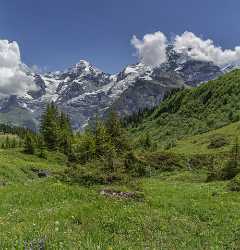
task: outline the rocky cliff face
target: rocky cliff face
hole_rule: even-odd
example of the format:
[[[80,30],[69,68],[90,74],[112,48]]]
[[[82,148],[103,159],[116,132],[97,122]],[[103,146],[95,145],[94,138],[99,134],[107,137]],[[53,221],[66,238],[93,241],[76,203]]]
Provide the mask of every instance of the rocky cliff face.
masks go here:
[[[122,115],[128,115],[143,108],[152,107],[158,104],[169,90],[174,88],[191,87],[215,78],[224,73],[219,67],[209,62],[195,61],[175,52],[170,45],[168,48],[168,61],[159,67],[153,69],[141,63],[127,66],[124,70],[117,74],[113,75],[105,73],[83,60],[78,63],[67,70],[62,72],[43,74],[32,74],[38,87],[38,91],[30,92],[24,96],[13,96],[0,100],[0,121],[16,125],[26,126],[37,129],[41,114],[47,102],[54,101],[59,107],[70,115],[74,129],[83,129],[91,118],[97,113],[101,115],[105,114],[110,108],[114,108]]]

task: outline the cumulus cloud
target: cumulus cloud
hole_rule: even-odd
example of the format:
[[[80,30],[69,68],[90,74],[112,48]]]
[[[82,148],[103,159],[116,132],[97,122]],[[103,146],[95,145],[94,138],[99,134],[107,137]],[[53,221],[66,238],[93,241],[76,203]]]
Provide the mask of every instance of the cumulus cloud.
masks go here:
[[[233,63],[240,63],[240,46],[236,47],[233,49],[227,49],[225,50],[218,46],[215,46],[213,41],[209,39],[204,40],[198,36],[191,32],[187,31],[180,35],[176,35],[172,40],[175,51],[187,54],[192,59],[212,62],[218,66],[222,66]],[[135,48],[137,50],[137,54],[142,63],[153,67],[158,66],[167,61],[166,49],[169,43],[167,38],[162,32],[158,31],[158,32],[151,34],[146,34],[141,41],[136,36],[132,36],[131,43]]]
[[[182,35],[177,35],[174,42],[175,49],[178,51],[187,53],[191,58],[198,60],[210,61],[220,66],[240,61],[240,47],[236,47],[232,50],[228,49],[224,50],[220,47],[215,46],[213,41],[209,39],[205,40],[202,39],[191,32],[190,32],[185,31]]]
[[[29,90],[36,90],[36,86],[34,80],[32,76],[27,75],[21,62],[20,51],[18,44],[15,42],[10,42],[7,40],[0,40],[0,96],[15,95],[21,95],[25,94]]]
[[[166,54],[167,40],[166,36],[161,32],[160,31],[152,34],[146,34],[141,41],[140,39],[139,39],[134,35],[131,40],[131,44],[136,48],[139,59],[140,57],[141,62],[149,66],[153,67],[158,66],[163,63],[167,60]]]

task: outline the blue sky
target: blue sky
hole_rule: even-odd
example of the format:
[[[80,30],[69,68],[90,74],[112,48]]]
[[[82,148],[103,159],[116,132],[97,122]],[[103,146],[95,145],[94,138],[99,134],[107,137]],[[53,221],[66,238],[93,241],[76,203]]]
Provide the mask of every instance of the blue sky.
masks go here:
[[[118,0],[48,0],[35,1],[31,0],[0,0],[0,39],[16,40],[21,49],[22,60],[29,65],[35,64],[42,68],[47,67],[48,70],[64,69],[82,59],[86,59],[101,69],[110,73],[119,71],[127,64],[136,62],[137,58],[133,56],[135,50],[130,42],[133,35],[142,38],[145,34],[160,31],[169,37],[182,33],[187,30],[203,37],[213,39],[216,45],[226,48],[232,48],[240,44],[240,14],[240,0],[203,0],[199,1],[189,0]]]

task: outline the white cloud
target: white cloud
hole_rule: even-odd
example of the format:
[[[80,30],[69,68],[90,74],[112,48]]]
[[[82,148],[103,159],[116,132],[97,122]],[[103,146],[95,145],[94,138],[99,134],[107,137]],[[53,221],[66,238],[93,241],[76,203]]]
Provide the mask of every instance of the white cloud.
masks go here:
[[[236,47],[233,49],[227,49],[225,50],[218,46],[215,46],[213,41],[209,39],[205,40],[195,35],[194,33],[186,31],[181,35],[177,35],[172,39],[175,50],[179,52],[185,53],[193,59],[198,60],[209,61],[219,66],[234,63],[240,63],[240,46]],[[153,67],[158,66],[167,61],[166,48],[169,43],[167,38],[162,32],[158,31],[158,32],[151,34],[146,34],[141,41],[135,36],[131,39],[131,43],[135,48],[137,50],[137,54],[142,63]]]
[[[191,32],[186,31],[181,35],[177,35],[174,42],[175,50],[181,52],[187,53],[190,57],[196,60],[199,60],[210,61],[216,64],[217,65],[221,66],[232,63],[236,63],[236,62],[240,61],[240,47],[235,47],[235,49],[231,50],[230,49],[224,50],[220,47],[215,46],[213,41],[209,39],[205,40],[202,39]]]
[[[26,74],[21,61],[19,46],[16,42],[10,42],[7,40],[0,40],[0,95],[23,95],[29,90],[35,90],[36,88],[33,77]]]
[[[140,40],[134,35],[131,40],[131,44],[136,48],[137,52],[138,55],[142,63],[153,67],[158,66],[165,62],[167,59],[166,55],[167,39],[165,35],[161,32],[157,32],[152,34],[147,34],[142,38],[144,39]]]

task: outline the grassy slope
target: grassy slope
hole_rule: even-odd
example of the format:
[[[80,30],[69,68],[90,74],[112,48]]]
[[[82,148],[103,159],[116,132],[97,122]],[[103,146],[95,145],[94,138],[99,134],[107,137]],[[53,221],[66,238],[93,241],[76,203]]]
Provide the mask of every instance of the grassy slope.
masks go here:
[[[161,145],[165,144],[170,140],[174,140],[188,136],[202,133],[222,127],[227,125],[234,121],[239,119],[240,109],[240,70],[236,70],[212,81],[193,89],[188,89],[178,92],[167,99],[157,108],[153,114],[143,120],[143,122],[137,127],[129,129],[134,136],[134,138],[139,138],[144,133],[148,132],[155,142]]]
[[[17,183],[24,183],[29,180],[36,178],[36,176],[31,169],[34,168],[42,170],[47,170],[55,173],[56,172],[62,171],[65,166],[64,164],[65,158],[60,155],[56,155],[50,154],[48,155],[48,159],[40,159],[39,157],[30,155],[23,154],[19,149],[12,149],[6,150],[0,149],[0,183],[3,182],[8,184]]]
[[[191,155],[198,154],[217,155],[215,154],[221,155],[221,154],[229,152],[233,146],[236,141],[236,138],[240,138],[240,122],[235,122],[223,127],[219,129],[213,130],[210,131],[205,133],[187,137],[183,139],[176,141],[176,146],[167,151],[172,152],[176,154]],[[223,146],[218,148],[209,148],[210,143],[213,138],[219,138],[217,137],[225,138],[227,143]]]
[[[0,249],[13,247],[17,249],[23,249],[23,245],[30,244],[36,246],[43,241],[51,249],[146,249],[146,247],[153,249],[225,249],[225,247],[236,249],[239,244],[239,220],[240,196],[236,193],[227,192],[226,183],[204,183],[206,176],[203,172],[187,172],[166,173],[162,176],[138,180],[141,188],[145,195],[145,201],[120,200],[107,198],[98,195],[103,186],[96,186],[89,188],[77,185],[71,185],[58,181],[54,176],[44,179],[39,179],[30,172],[29,167],[33,166],[38,168],[51,170],[52,172],[64,170],[65,166],[61,158],[51,155],[49,161],[43,160],[35,156],[24,155],[17,150],[0,150],[0,176],[5,178],[7,185],[0,187]]]

